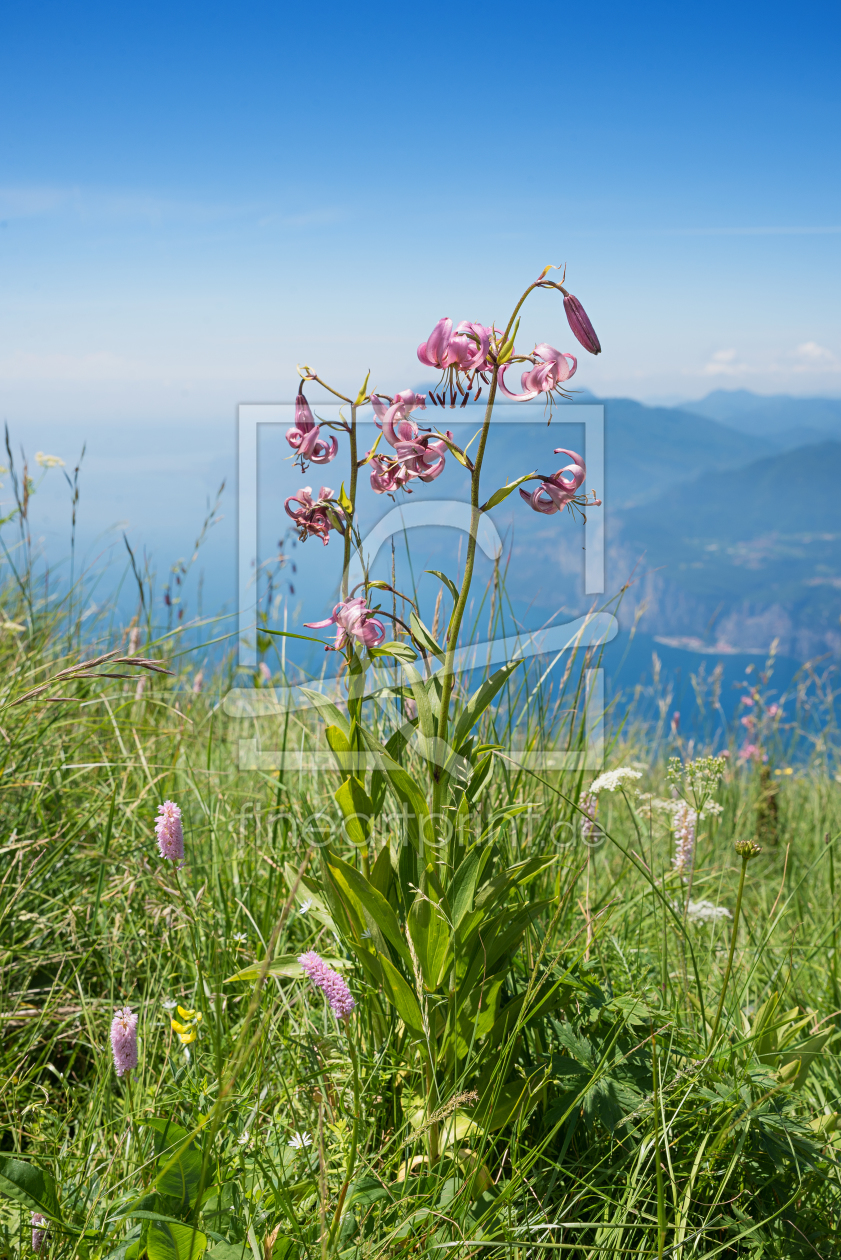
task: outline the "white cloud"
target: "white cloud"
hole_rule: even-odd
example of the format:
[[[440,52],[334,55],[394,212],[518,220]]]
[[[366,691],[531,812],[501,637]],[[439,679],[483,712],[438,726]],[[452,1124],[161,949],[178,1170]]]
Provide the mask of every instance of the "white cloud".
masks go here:
[[[746,365],[737,361],[738,357],[735,349],[723,349],[714,353],[703,369],[703,374],[709,376],[731,376],[740,374],[748,369]]]
[[[822,375],[841,371],[841,361],[833,351],[813,341],[800,343],[794,350],[781,350],[760,361],[748,362],[740,359],[736,349],[728,348],[714,352],[701,370],[701,375],[706,377],[749,378],[760,376],[780,379],[787,376]]]
[[[798,346],[795,351],[795,356],[800,362],[800,366],[794,370],[807,370],[811,368],[821,368],[833,370],[837,370],[839,363],[835,353],[813,341],[809,341]]]

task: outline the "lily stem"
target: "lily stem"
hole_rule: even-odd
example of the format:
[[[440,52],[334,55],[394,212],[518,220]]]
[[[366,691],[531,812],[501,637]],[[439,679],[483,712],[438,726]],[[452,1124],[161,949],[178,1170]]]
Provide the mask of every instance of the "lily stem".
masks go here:
[[[480,477],[490,424],[496,397],[499,365],[494,367],[484,419],[473,470],[471,474],[471,523],[465,562],[465,568],[458,599],[454,607],[447,630],[446,652],[442,674],[442,687],[437,736],[442,745],[447,740],[450,701],[454,683],[454,659],[461,627],[472,582],[480,514]],[[506,331],[499,344],[503,344],[510,335],[516,316],[529,294],[537,286],[533,283],[523,293],[509,319]],[[439,776],[433,781],[433,805],[432,814],[434,821],[440,815],[443,784]]]
[[[344,549],[342,583],[342,601],[347,600],[348,596],[350,560],[352,541],[352,529],[355,512],[358,473],[357,458],[357,421],[356,417],[357,407],[352,402],[351,407],[351,419],[349,435],[350,450],[349,496],[351,507],[346,518],[344,538]]]

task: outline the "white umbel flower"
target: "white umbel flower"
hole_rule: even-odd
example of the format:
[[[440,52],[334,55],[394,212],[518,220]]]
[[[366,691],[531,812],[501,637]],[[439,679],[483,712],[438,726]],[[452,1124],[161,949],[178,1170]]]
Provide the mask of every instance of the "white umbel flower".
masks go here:
[[[690,900],[687,907],[687,916],[691,921],[708,923],[726,919],[732,919],[732,914],[726,907],[716,906],[712,902],[705,900],[694,902]]]
[[[589,789],[590,795],[595,796],[603,791],[614,792],[621,787],[624,782],[637,780],[642,777],[641,772],[629,767],[621,767],[603,773],[592,783]]]

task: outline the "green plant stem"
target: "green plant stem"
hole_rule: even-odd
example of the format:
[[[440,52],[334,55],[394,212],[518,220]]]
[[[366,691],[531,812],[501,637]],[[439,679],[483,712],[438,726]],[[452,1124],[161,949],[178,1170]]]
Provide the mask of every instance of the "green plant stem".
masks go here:
[[[437,735],[442,744],[447,740],[449,708],[454,682],[454,660],[460,630],[466,608],[473,576],[477,538],[480,515],[480,477],[490,424],[496,397],[499,366],[493,372],[483,424],[471,479],[471,523],[465,562],[465,569],[458,597],[448,625],[446,653],[442,673],[442,691],[439,712]],[[433,780],[433,823],[440,812],[443,784],[439,773]],[[508,338],[518,313],[529,294],[537,286],[533,283],[524,292],[513,311],[500,345]]]
[[[742,901],[747,865],[751,855],[745,854],[742,858],[742,865],[734,915],[730,947],[720,999],[708,1045],[709,1050],[713,1048],[721,1019],[734,956]]]
[[[347,600],[349,592],[349,573],[352,539],[352,531],[355,514],[357,483],[358,475],[357,452],[357,406],[351,403],[351,418],[349,435],[350,451],[350,465],[349,488],[348,496],[351,503],[351,508],[347,515],[345,526],[342,583],[342,600]]]
[[[432,1168],[437,1164],[439,1156],[439,1126],[438,1121],[433,1121],[428,1124],[427,1140],[428,1168]],[[436,1104],[437,1102],[437,1091],[435,1085],[434,1069],[428,1059],[426,1066],[427,1100],[427,1116],[432,1105],[433,1091],[436,1091]]]
[[[351,1139],[351,1145],[347,1161],[345,1177],[340,1192],[331,1227],[328,1243],[328,1250],[332,1250],[340,1223],[341,1215],[347,1193],[356,1164],[356,1160],[361,1106],[358,1061],[357,1052],[348,1027],[349,1050],[352,1064],[354,1107],[354,1114]]]
[[[659,1076],[657,1063],[656,1046],[656,1036],[652,1033],[652,1071],[654,1102],[654,1150],[657,1197],[658,1243],[657,1253],[658,1260],[662,1260],[664,1252],[666,1227],[665,1210],[665,1201],[662,1165],[660,1155],[660,1141],[659,1132],[660,1110]]]

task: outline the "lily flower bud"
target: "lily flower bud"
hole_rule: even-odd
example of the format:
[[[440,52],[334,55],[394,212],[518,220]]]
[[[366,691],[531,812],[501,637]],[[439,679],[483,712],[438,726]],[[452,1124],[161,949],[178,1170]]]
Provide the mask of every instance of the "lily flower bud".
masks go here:
[[[570,328],[577,340],[593,355],[598,355],[601,351],[601,345],[589,318],[579,300],[571,294],[565,294],[564,299],[564,306]]]

